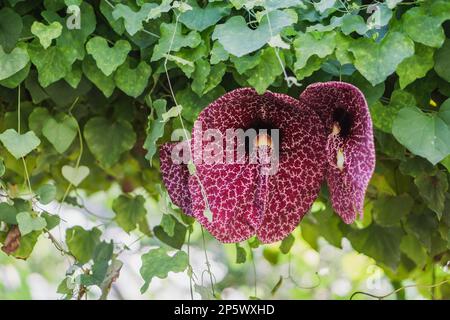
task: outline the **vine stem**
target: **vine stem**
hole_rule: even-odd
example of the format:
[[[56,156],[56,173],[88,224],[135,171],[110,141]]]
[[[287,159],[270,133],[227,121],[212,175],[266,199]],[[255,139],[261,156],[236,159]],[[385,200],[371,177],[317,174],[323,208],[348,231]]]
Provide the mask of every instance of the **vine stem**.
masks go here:
[[[176,106],[179,105],[175,95],[168,71],[167,66],[168,61],[170,53],[171,52],[176,33],[177,28],[179,23],[179,15],[174,12],[175,16],[175,26],[172,35],[168,51],[167,50],[164,62],[164,67],[166,76],[168,83],[171,96]],[[194,172],[193,175],[196,179],[199,185],[203,200],[204,200],[206,209],[210,211],[210,208],[207,196],[206,191],[201,181],[196,172]],[[185,137],[186,141],[190,141],[182,118],[181,111],[178,115]],[[193,155],[191,144],[189,144],[190,154]]]
[[[20,136],[21,130],[21,87],[19,83],[18,90],[18,96],[17,100],[18,108],[18,113],[17,120],[18,118],[17,131]],[[24,157],[21,157],[24,168],[24,172],[26,181],[30,194],[32,194],[31,182],[30,181],[28,170],[25,159]]]
[[[80,151],[76,162],[75,169],[78,169],[80,164],[81,159],[83,152],[83,142],[81,130],[79,125],[72,113],[72,111],[79,99],[79,97],[77,97],[69,108],[68,113],[70,117],[74,118],[77,123],[77,131],[79,139],[80,147]],[[72,186],[72,182],[69,182],[69,184],[65,191],[65,192],[60,203],[58,210],[58,215],[66,198],[68,195]]]
[[[189,284],[190,294],[191,300],[194,300],[193,291],[193,287],[192,280],[193,282],[192,275],[192,268],[191,263],[190,246],[191,234],[191,230],[189,230],[188,237],[187,250],[188,260],[188,264],[190,269],[189,280]]]
[[[277,58],[278,62],[280,65],[283,73],[284,79],[285,80],[288,87],[291,87],[294,82],[292,82],[288,75],[284,64],[280,56],[278,47],[274,47],[274,51]],[[266,14],[266,15],[268,23],[270,35],[272,39],[274,37],[273,30],[271,24],[269,13],[268,11]]]
[[[352,294],[349,299],[349,300],[353,300],[353,299],[356,295],[360,294],[375,298],[381,300],[382,300],[390,296],[390,295],[398,293],[400,291],[404,290],[408,288],[420,288],[418,287],[424,288],[428,288],[432,289],[440,286],[446,283],[450,283],[450,280],[446,280],[435,284],[429,285],[425,285],[417,284],[404,286],[394,290],[384,295],[377,295],[366,292],[361,291],[357,291]]]
[[[254,279],[254,297],[257,297],[257,271],[254,256],[253,250],[249,243],[250,255],[251,260],[252,264],[252,267]]]
[[[203,244],[203,248],[206,262],[208,273],[210,278],[212,293],[212,294],[215,298],[215,293],[213,277],[211,269],[211,267],[206,249],[206,243],[204,234],[204,230],[203,226],[201,226],[202,240]]]

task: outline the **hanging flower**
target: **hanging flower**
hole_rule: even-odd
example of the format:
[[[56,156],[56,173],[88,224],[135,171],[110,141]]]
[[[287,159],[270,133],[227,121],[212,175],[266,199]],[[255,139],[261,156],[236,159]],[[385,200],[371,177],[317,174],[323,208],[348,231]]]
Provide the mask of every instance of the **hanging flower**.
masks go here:
[[[362,93],[352,85],[340,82],[329,82],[310,85],[298,100],[285,95],[268,92],[260,96],[252,89],[247,88],[235,90],[224,95],[203,110],[195,123],[191,140],[180,143],[169,143],[162,146],[160,152],[162,177],[172,201],[187,214],[193,216],[215,237],[222,242],[240,242],[256,234],[264,244],[283,239],[296,227],[316,198],[322,182],[325,176],[329,186],[333,207],[346,223],[353,222],[358,212],[362,212],[365,191],[374,168],[375,159],[372,126],[368,108]],[[238,138],[235,132],[247,133],[252,130],[256,132],[254,136],[246,136],[247,140]],[[195,166],[195,172],[189,172],[188,163]],[[181,151],[184,162],[177,159]]]
[[[267,243],[281,240],[295,228],[312,204],[318,193],[325,169],[325,155],[322,151],[326,140],[322,124],[318,116],[295,99],[285,95],[268,92],[260,96],[252,89],[236,89],[226,94],[205,108],[200,114],[194,126],[191,144],[196,171],[196,175],[189,175],[187,164],[175,164],[171,156],[175,145],[169,144],[162,147],[160,156],[163,179],[173,202],[181,207],[187,214],[191,214],[215,237],[222,242],[240,242],[256,234],[261,241]],[[231,132],[235,133],[240,129],[245,132],[252,128],[258,133],[252,141],[231,143],[229,138],[221,139]],[[275,160],[276,164],[264,161],[264,156],[259,156],[257,163],[251,161],[251,155],[249,148],[253,144],[259,155],[274,153],[275,149],[279,151],[276,157],[267,157]],[[238,151],[245,149],[244,156],[237,160]],[[230,162],[226,155],[233,155],[234,161]],[[278,137],[270,135],[278,131]],[[215,150],[218,155],[210,151]]]
[[[326,152],[328,165],[326,172],[326,177],[334,210],[338,213],[345,223],[352,223],[356,218],[358,214],[362,216],[364,201],[364,196],[375,166],[375,153],[372,124],[366,100],[360,90],[351,84],[340,82],[327,82],[310,85],[301,95],[299,99],[317,113],[323,122],[327,135]]]

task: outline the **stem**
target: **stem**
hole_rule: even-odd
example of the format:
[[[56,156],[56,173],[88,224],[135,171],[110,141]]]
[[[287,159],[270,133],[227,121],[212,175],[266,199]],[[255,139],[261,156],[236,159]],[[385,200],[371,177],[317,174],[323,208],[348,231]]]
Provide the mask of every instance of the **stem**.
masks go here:
[[[191,300],[194,300],[193,292],[192,277],[192,267],[190,261],[191,256],[190,255],[190,246],[191,232],[189,229],[188,237],[187,250],[188,260],[188,264],[190,269],[189,280],[189,284],[190,294]]]
[[[254,297],[256,297],[258,296],[257,291],[257,273],[256,266],[254,258],[253,250],[251,246],[249,244],[250,254],[251,261],[252,263],[252,267],[254,279]]]
[[[430,285],[423,285],[417,284],[413,285],[409,285],[401,287],[392,291],[387,294],[378,296],[370,293],[359,291],[355,292],[350,296],[350,300],[352,300],[356,295],[360,294],[372,297],[381,300],[393,294],[395,294],[399,292],[408,288],[418,287],[426,288],[430,288],[432,289],[440,286],[446,283],[450,282],[450,280],[446,280],[439,283]]]
[[[215,296],[214,284],[213,279],[210,264],[207,253],[206,249],[206,245],[204,233],[203,227],[201,227],[202,236],[203,248],[206,262],[207,268],[209,274],[211,285],[212,293],[215,298]]]

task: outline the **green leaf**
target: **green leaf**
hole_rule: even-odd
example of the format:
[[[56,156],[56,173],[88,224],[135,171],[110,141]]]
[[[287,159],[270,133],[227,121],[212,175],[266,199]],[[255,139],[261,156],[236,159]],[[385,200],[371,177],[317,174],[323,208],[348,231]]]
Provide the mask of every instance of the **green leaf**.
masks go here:
[[[81,62],[80,64],[76,64],[72,65],[72,69],[71,70],[64,78],[64,79],[72,88],[77,89],[80,82],[82,78],[83,72],[82,73]]]
[[[295,237],[291,234],[290,234],[285,238],[283,239],[280,246],[280,251],[284,254],[288,254],[291,249],[295,241]]]
[[[351,34],[351,33],[355,32],[361,35],[365,35],[366,34],[368,30],[368,26],[364,20],[364,18],[359,15],[351,14],[347,14],[343,16],[341,29],[344,34],[347,35]]]
[[[424,200],[428,207],[436,213],[439,219],[441,219],[445,205],[445,197],[447,193],[448,189],[448,184],[447,175],[439,170],[435,175],[422,174],[416,177],[414,181],[419,191],[419,193]]]
[[[86,286],[96,285],[100,286],[104,280],[107,274],[109,263],[113,256],[113,249],[114,247],[112,242],[108,243],[103,241],[96,246],[94,253],[93,258],[94,263],[91,269],[91,273],[87,275],[85,274],[81,275],[81,283]]]
[[[73,26],[71,24],[72,20],[76,17],[75,13],[67,17],[61,17],[54,11],[43,11],[42,14],[48,23],[51,23],[57,21],[63,26],[63,30],[61,36],[56,39],[56,47],[58,48],[58,52],[65,61],[70,65],[77,60],[83,60],[85,57],[85,43],[88,38],[94,31],[96,27],[96,16],[93,7],[88,2],[84,1],[79,7],[80,11],[79,15],[80,21],[79,29],[76,29],[77,25]]]
[[[191,30],[202,31],[209,27],[214,25],[223,17],[229,15],[230,11],[228,7],[221,3],[209,3],[203,8],[199,7],[196,1],[189,1],[187,2],[192,8],[192,9],[181,14],[179,20],[182,23]]]
[[[47,26],[47,25],[37,21],[34,21],[32,26],[31,27],[31,33],[35,35],[39,38],[40,43],[46,50],[51,44],[53,39],[55,39],[59,37],[62,33],[62,25],[58,22],[56,21]]]
[[[138,12],[133,11],[131,8],[123,4],[117,4],[114,9],[112,13],[112,17],[117,20],[122,18],[124,22],[125,28],[130,35],[133,36],[139,31],[143,29],[143,23],[147,18],[149,14],[152,9],[159,6],[155,3],[145,3]]]
[[[295,40],[293,44],[295,49],[296,57],[296,61],[294,67],[295,70],[297,70],[305,68],[310,57],[315,56],[323,58],[331,54],[334,50],[336,45],[335,38],[336,34],[333,32],[325,33],[319,36],[315,36],[314,34],[310,33],[299,33]]]
[[[397,73],[399,76],[400,87],[403,89],[409,84],[415,81],[416,79],[424,77],[430,69],[432,69],[434,64],[433,57],[434,53],[434,49],[420,44],[415,44],[415,54],[412,56],[405,59],[398,65],[397,69]]]
[[[280,74],[282,74],[283,70],[278,59],[274,48],[266,48],[261,51],[260,59],[258,65],[254,68],[245,73],[249,75],[249,77],[247,80],[250,85],[254,87],[259,94],[264,93],[267,88],[273,83]]]
[[[409,234],[413,234],[425,247],[429,252],[432,248],[434,234],[437,232],[439,222],[436,216],[427,210],[425,213],[415,214],[410,214],[406,223],[405,226],[406,229]]]
[[[187,230],[186,226],[178,221],[175,217],[171,216],[171,217],[175,224],[174,229],[173,236],[171,236],[160,226],[156,226],[153,230],[155,235],[159,240],[168,245],[176,249],[181,249],[184,243]]]
[[[183,107],[182,114],[183,118],[191,122],[194,122],[198,115],[200,111],[210,103],[225,93],[225,91],[222,86],[218,86],[207,93],[199,97],[188,87],[175,93],[177,100]]]
[[[26,260],[31,254],[39,237],[42,233],[41,231],[33,231],[20,238],[20,245],[18,249],[11,255],[15,257],[15,258],[20,259]]]
[[[168,214],[163,214],[160,224],[160,225],[166,234],[173,238],[174,235],[174,231],[176,223],[176,220],[172,215]]]
[[[390,32],[378,43],[374,42],[372,39],[362,38],[352,42],[349,49],[355,56],[355,67],[362,75],[374,85],[381,83],[391,74],[396,70],[398,65],[406,58],[412,56],[414,53],[414,43],[406,36],[398,32]]]
[[[450,40],[446,39],[442,47],[437,50],[434,56],[434,58],[435,64],[434,69],[439,76],[448,82],[450,82],[450,58],[449,60],[450,52]]]
[[[240,243],[237,243],[235,244],[236,248],[236,258],[235,260],[236,264],[241,264],[246,262],[246,258],[247,254],[245,249],[238,244]]]
[[[333,8],[334,7],[337,0],[319,0],[318,2],[314,2],[313,4],[315,9],[321,14],[325,13],[325,11],[326,11]]]
[[[153,277],[157,277],[163,279],[167,277],[169,272],[183,272],[187,267],[189,263],[187,254],[183,251],[177,251],[175,255],[169,256],[166,251],[162,247],[157,249],[153,249],[148,252],[141,257],[142,261],[142,265],[140,269],[140,273],[145,282],[141,289],[142,294],[146,292],[148,288]]]
[[[72,167],[68,165],[64,165],[62,168],[62,174],[64,178],[74,186],[76,187],[89,175],[90,171],[89,167],[84,166]]]
[[[450,146],[447,142],[450,141],[450,98],[441,107],[439,112],[435,114],[425,114],[417,108],[405,108],[400,110],[393,124],[392,132],[396,139],[413,153],[429,160],[432,164],[436,164],[450,154]]]
[[[199,96],[201,96],[205,88],[206,83],[208,79],[208,76],[211,70],[211,67],[208,61],[203,59],[199,59],[195,64],[195,70],[192,76],[193,80],[192,84],[191,85],[192,91],[193,91]]]
[[[216,25],[212,38],[214,40],[218,40],[222,45],[226,51],[238,57],[240,57],[257,50],[264,46],[274,36],[280,33],[282,29],[294,23],[295,19],[289,14],[283,11],[276,10],[270,12],[262,18],[257,29],[253,30],[248,27],[245,19],[241,16],[234,16],[229,19],[223,24]]]
[[[228,60],[229,56],[228,52],[226,51],[220,43],[221,42],[215,41],[212,48],[210,53],[211,55],[210,59],[210,63],[213,65],[219,63],[219,62]]]
[[[172,9],[172,5],[171,4],[172,0],[162,0],[160,5],[156,7],[151,9],[147,16],[146,20],[148,21],[148,20],[160,18],[162,13],[164,13],[168,12]]]
[[[36,194],[40,203],[45,205],[48,204],[54,200],[56,196],[57,190],[55,185],[51,184],[45,184],[40,187],[36,190]]]
[[[113,122],[109,121],[105,118],[99,117],[94,117],[87,122],[84,128],[84,136],[89,149],[102,166],[106,167],[110,167],[118,161],[123,153],[130,150],[134,146],[136,139],[136,135],[131,124],[129,122],[122,120],[118,120]]]
[[[426,250],[423,246],[417,239],[414,235],[406,234],[402,239],[400,247],[402,252],[403,252],[411,259],[421,268],[426,264],[427,258],[427,254]]]
[[[15,11],[10,8],[5,7],[0,10],[0,45],[5,51],[10,52],[15,46],[21,34],[23,26],[22,17],[15,12]]]
[[[99,244],[100,240],[101,232],[98,228],[94,228],[91,230],[86,230],[79,226],[75,226],[66,230],[66,242],[70,252],[71,252],[80,263],[87,263],[93,256],[95,248]]]
[[[103,93],[107,97],[111,96],[115,88],[115,84],[113,75],[107,76],[98,68],[95,62],[92,58],[87,58],[83,60],[82,67],[83,72],[89,80],[95,84]]]
[[[152,56],[151,61],[156,61],[164,57],[167,53],[179,51],[182,47],[189,47],[194,48],[201,43],[201,39],[200,35],[196,31],[192,31],[185,35],[182,34],[182,29],[180,24],[177,25],[173,24],[161,23],[160,29],[161,35],[157,45],[155,45]]]
[[[44,218],[40,217],[34,217],[28,212],[19,212],[16,217],[19,229],[22,236],[24,236],[32,232],[33,231],[39,231],[45,228],[46,226],[46,221]]]
[[[206,85],[203,91],[202,96],[210,92],[218,87],[222,81],[223,76],[225,75],[227,68],[227,66],[223,63],[218,63],[218,64],[211,66],[211,70],[208,76],[206,83]]]
[[[163,122],[167,122],[169,119],[174,118],[179,116],[183,109],[184,108],[180,105],[178,105],[171,108],[166,112],[161,115],[162,120]]]
[[[56,118],[50,117],[45,123],[42,129],[42,133],[58,152],[62,154],[69,148],[76,136],[78,128],[78,124],[75,118],[71,116],[61,114]]]
[[[128,41],[124,40],[119,40],[115,43],[113,47],[109,47],[108,43],[106,39],[98,36],[95,36],[88,41],[86,45],[86,49],[88,53],[92,55],[99,69],[107,76],[111,75],[118,67],[124,63],[128,55],[131,50],[131,46]]]
[[[6,168],[4,162],[4,160],[1,156],[0,158],[0,177],[4,175],[6,171]]]
[[[403,232],[402,232],[401,228],[395,227],[382,227],[372,223],[368,228],[351,231],[347,236],[351,243],[354,249],[373,258],[377,261],[385,264],[394,270],[396,269],[400,261],[400,244]]]
[[[128,95],[135,98],[141,95],[144,91],[147,86],[149,78],[151,74],[151,67],[144,61],[140,61],[136,68],[131,68],[128,60],[122,65],[118,68],[115,74],[115,82],[118,88],[120,89]]]
[[[413,95],[405,91],[399,90],[395,90],[391,95],[390,103],[388,105],[384,105],[380,102],[377,102],[370,107],[371,116],[375,127],[387,133],[391,133],[393,123],[396,118],[399,111],[404,108],[414,108],[417,104]]]
[[[407,10],[402,17],[402,25],[409,37],[415,41],[431,47],[439,47],[443,44],[445,37],[444,31],[441,25],[445,20],[450,19],[450,4],[442,1],[436,1],[427,8],[423,7],[417,7]]]
[[[59,216],[55,215],[52,215],[46,212],[44,212],[40,215],[46,220],[46,229],[49,230],[53,229],[54,228],[59,225],[61,220]]]
[[[156,119],[149,119],[147,130],[147,136],[143,146],[143,148],[147,150],[147,154],[144,157],[152,164],[153,157],[156,152],[156,144],[159,138],[163,137],[165,123],[162,119],[162,115],[166,112],[166,107],[167,103],[166,100],[160,99],[153,102],[153,107],[156,112]]]
[[[99,7],[102,14],[106,19],[110,25],[117,34],[121,35],[125,32],[125,27],[123,21],[114,19],[113,15],[112,14],[115,7],[112,8],[106,1],[100,1],[100,5]]]
[[[30,59],[26,50],[22,48],[18,47],[13,49],[9,54],[3,51],[2,47],[0,47],[0,80],[6,79],[14,75],[26,67]]]
[[[0,140],[8,151],[17,159],[24,157],[39,146],[40,140],[33,131],[29,131],[24,134],[19,134],[16,130],[12,129],[8,129],[1,134],[0,135]]]
[[[8,224],[12,225],[13,224],[17,224],[17,220],[16,218],[17,212],[15,207],[10,205],[6,202],[2,202],[1,204],[0,202],[0,221],[2,221]]]
[[[130,231],[134,230],[141,219],[145,218],[146,214],[145,204],[145,200],[143,196],[139,195],[135,197],[131,197],[126,195],[121,195],[113,201],[112,208],[116,215],[114,219],[119,226],[125,231],[129,233]]]
[[[394,196],[382,195],[378,199],[374,201],[373,208],[373,216],[375,220],[379,225],[384,226],[395,226],[399,225],[401,219],[407,215],[411,210],[415,201],[407,194],[403,194],[398,196]]]
[[[51,118],[48,109],[41,107],[35,107],[31,113],[28,119],[28,124],[30,129],[37,135],[41,135],[42,133],[42,129],[47,120]]]
[[[31,63],[27,63],[27,65],[22,69],[13,75],[5,79],[1,80],[0,81],[0,85],[11,89],[16,88],[29,76],[30,66],[31,68]]]
[[[28,46],[28,51],[31,60],[38,70],[39,82],[44,88],[57,81],[65,77],[71,70],[72,61],[69,60],[60,47],[52,46],[46,49],[44,49],[38,42],[34,41]]]

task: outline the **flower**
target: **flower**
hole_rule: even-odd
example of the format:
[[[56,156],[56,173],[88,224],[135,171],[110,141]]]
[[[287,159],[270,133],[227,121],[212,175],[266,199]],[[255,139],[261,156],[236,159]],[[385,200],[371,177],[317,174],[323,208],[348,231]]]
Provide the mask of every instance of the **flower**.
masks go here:
[[[333,207],[346,223],[353,222],[358,212],[362,212],[365,191],[374,169],[375,159],[372,126],[368,109],[363,94],[354,86],[340,82],[328,82],[311,85],[303,92],[298,100],[283,94],[268,92],[259,96],[254,89],[246,88],[234,90],[219,98],[204,109],[195,122],[191,140],[180,143],[166,143],[160,148],[161,169],[163,180],[173,202],[187,214],[193,216],[220,242],[239,242],[256,235],[262,243],[271,243],[282,239],[292,232],[309,209],[316,198],[325,177],[329,187]],[[227,134],[240,130],[245,131],[255,129],[256,136],[245,141]],[[176,161],[175,157],[182,149],[190,163]],[[190,175],[189,164],[195,166],[195,173]],[[258,161],[251,161],[254,154]],[[275,158],[276,170],[272,170]]]
[[[326,173],[326,177],[333,207],[346,224],[350,224],[355,220],[358,214],[362,216],[365,192],[375,167],[375,153],[372,124],[368,107],[364,96],[359,89],[350,84],[342,82],[327,82],[312,84],[304,90],[300,97],[300,101],[312,108],[319,116],[323,122],[327,136],[326,151],[328,164]]]
[[[191,148],[196,169],[196,175],[189,175],[186,164],[175,164],[169,155],[173,149],[173,144],[163,146],[160,155],[162,176],[172,201],[187,213],[192,215],[215,237],[222,242],[239,242],[247,239],[256,234],[262,242],[267,243],[281,240],[293,230],[310,207],[317,195],[324,175],[326,159],[322,150],[326,140],[322,124],[318,116],[298,101],[286,95],[268,92],[259,96],[254,89],[245,88],[235,90],[226,94],[205,108],[200,114],[194,126],[191,142]],[[223,163],[214,164],[200,163],[196,157],[197,146],[213,128],[225,136],[227,129],[255,129],[279,130],[279,142],[278,171],[272,175],[263,175],[261,169],[266,165],[259,163],[235,163]],[[258,134],[258,142],[263,141],[263,149],[267,147],[268,138]],[[205,214],[208,207],[213,216],[211,222]],[[236,144],[232,154],[236,154],[240,144]],[[204,146],[200,149],[204,151],[208,148]],[[224,155],[227,147],[223,146]]]

